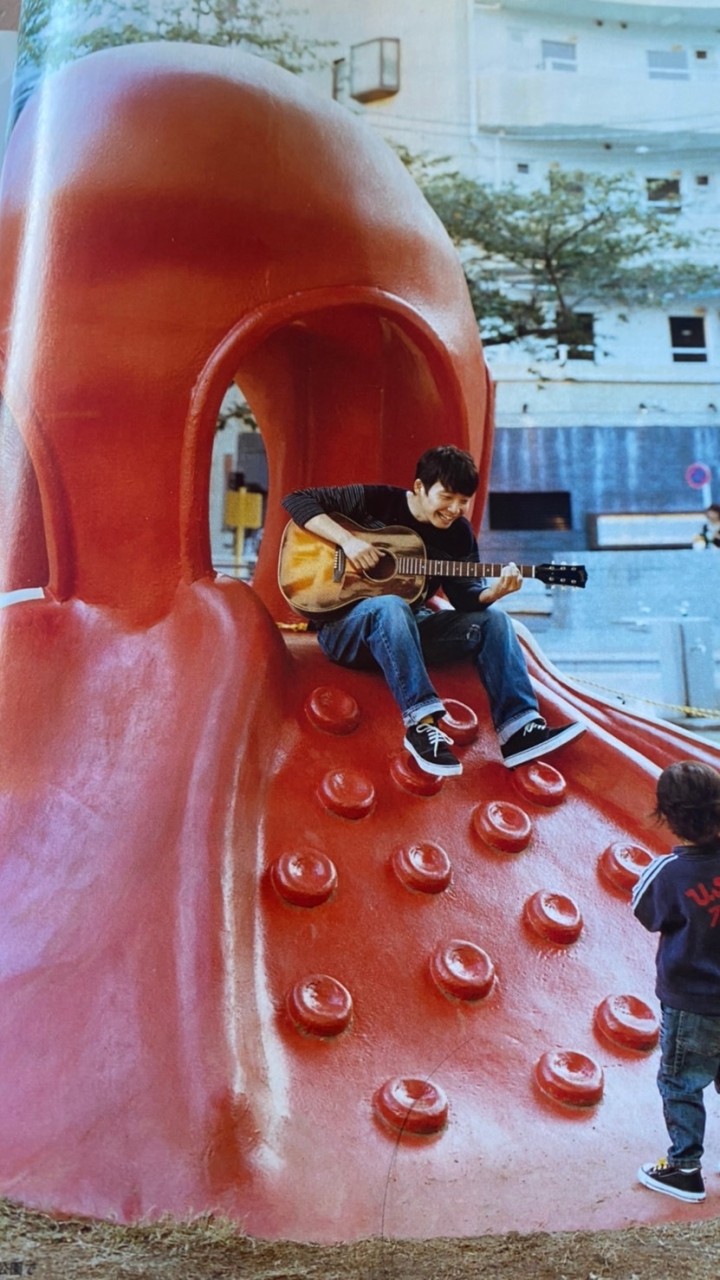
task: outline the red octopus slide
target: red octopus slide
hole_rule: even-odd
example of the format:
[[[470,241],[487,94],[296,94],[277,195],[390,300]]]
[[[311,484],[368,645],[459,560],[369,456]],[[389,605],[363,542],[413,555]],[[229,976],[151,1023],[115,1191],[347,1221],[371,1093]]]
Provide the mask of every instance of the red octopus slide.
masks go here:
[[[635,1167],[665,1145],[654,1075],[653,941],[632,921],[627,896],[641,866],[667,846],[647,819],[659,766],[680,756],[719,759],[711,748],[578,695],[527,642],[529,663],[545,711],[583,714],[590,730],[560,756],[510,773],[499,762],[484,694],[465,667],[444,670],[439,681],[465,767],[462,778],[439,784],[416,771],[399,748],[399,720],[380,677],[329,668],[312,638],[278,628],[289,617],[274,579],[283,492],[308,482],[406,481],[420,451],[451,440],[479,458],[484,496],[492,444],[489,382],[460,267],[445,233],[393,153],[356,119],[273,66],[223,50],[148,44],[97,53],[44,80],[9,140],[0,199],[2,350],[2,588],[45,584],[45,596],[0,611],[0,894],[0,1194],[46,1210],[131,1221],[218,1212],[256,1236],[322,1241],[604,1227],[717,1214],[720,1187],[700,1206],[679,1206],[634,1186]],[[270,463],[270,512],[254,588],[213,575],[208,536],[209,465],[218,403],[235,378],[261,425]]]

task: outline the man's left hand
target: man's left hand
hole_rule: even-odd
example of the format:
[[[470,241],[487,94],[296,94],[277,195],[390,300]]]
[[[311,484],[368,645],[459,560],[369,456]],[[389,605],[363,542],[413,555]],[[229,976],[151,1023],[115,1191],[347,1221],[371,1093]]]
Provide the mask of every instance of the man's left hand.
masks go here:
[[[482,603],[489,604],[521,589],[523,582],[523,578],[520,570],[513,561],[502,567],[500,576],[489,585],[483,592],[481,597]]]

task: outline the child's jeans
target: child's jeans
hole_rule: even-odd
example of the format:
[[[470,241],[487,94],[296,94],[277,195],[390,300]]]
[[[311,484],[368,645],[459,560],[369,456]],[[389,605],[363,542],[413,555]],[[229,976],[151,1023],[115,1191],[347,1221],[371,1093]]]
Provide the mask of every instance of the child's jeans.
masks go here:
[[[720,1092],[720,1017],[692,1013],[662,1005],[661,1060],[657,1080],[662,1101],[665,1121],[671,1144],[668,1150],[668,1160],[672,1165],[693,1169],[701,1164],[706,1117],[702,1091],[712,1082]]]

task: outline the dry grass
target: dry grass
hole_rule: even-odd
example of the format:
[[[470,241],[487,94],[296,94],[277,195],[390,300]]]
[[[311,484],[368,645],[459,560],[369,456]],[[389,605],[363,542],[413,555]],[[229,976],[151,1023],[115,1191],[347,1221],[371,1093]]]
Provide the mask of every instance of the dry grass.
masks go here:
[[[145,1226],[130,1227],[79,1219],[56,1219],[0,1200],[0,1276],[25,1275],[38,1280],[121,1280],[125,1277],[156,1277],[160,1280],[380,1280],[663,1280],[678,1274],[685,1280],[715,1280],[720,1273],[720,1227],[715,1221],[620,1231],[495,1236],[424,1241],[371,1240],[345,1245],[326,1246],[262,1241],[244,1237],[229,1223],[210,1218],[183,1224],[166,1222]]]

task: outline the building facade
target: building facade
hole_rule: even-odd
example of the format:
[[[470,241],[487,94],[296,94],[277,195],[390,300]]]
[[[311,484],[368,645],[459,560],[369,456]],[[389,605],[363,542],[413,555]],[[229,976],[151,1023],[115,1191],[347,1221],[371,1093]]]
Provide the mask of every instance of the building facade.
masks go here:
[[[632,176],[639,204],[662,212],[674,228],[692,236],[696,261],[718,261],[720,222],[720,7],[698,1],[680,5],[667,0],[500,0],[490,4],[468,0],[365,0],[364,5],[315,0],[301,22],[304,34],[333,42],[332,68],[309,73],[317,89],[339,99],[392,142],[413,152],[448,157],[459,171],[497,187],[511,183],[527,191],[548,181],[554,169]],[[720,497],[720,387],[720,284],[700,296],[627,308],[586,304],[587,341],[576,349],[558,346],[539,355],[517,344],[487,347],[487,356],[497,387],[497,441],[484,534],[485,545],[499,552],[544,544],[551,552],[592,545],[600,513],[700,509],[709,494],[686,485],[686,470],[695,461],[709,464]]]
[[[17,35],[19,18],[20,0],[0,0],[0,161],[4,152],[6,123],[9,112],[17,48]]]

